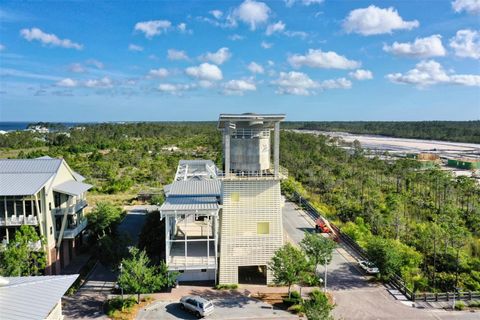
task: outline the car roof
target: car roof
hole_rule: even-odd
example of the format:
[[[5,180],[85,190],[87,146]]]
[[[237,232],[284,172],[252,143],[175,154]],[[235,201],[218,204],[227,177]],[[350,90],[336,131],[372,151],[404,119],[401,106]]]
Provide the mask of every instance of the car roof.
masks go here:
[[[199,302],[206,303],[207,303],[211,302],[199,296],[193,295],[189,296],[182,297],[184,298],[190,298],[195,300]]]

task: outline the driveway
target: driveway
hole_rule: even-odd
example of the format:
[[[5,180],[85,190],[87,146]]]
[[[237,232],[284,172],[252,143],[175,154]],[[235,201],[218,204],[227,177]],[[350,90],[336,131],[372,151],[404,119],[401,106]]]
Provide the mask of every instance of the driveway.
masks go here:
[[[385,286],[371,282],[358,268],[355,259],[346,247],[339,246],[334,250],[332,261],[328,266],[327,280],[328,290],[333,294],[336,305],[333,311],[334,319],[403,319],[407,320],[420,319],[456,319],[471,320],[480,318],[479,313],[463,312],[451,312],[442,310],[413,308],[410,302],[397,300],[390,294]],[[314,221],[302,210],[297,207],[294,203],[286,202],[282,212],[285,235],[288,241],[297,244],[302,240],[305,231],[314,231]],[[322,266],[320,270],[323,274],[324,270]]]
[[[219,291],[207,289],[199,289],[198,292],[193,291],[192,294],[200,295],[209,300],[214,304],[215,310],[213,314],[208,316],[208,319],[226,319],[230,320],[239,319],[297,319],[299,318],[286,311],[275,309],[270,305],[259,300],[247,297],[237,292],[231,291]],[[137,316],[137,320],[156,319],[168,320],[173,319],[196,319],[196,317],[188,312],[180,309],[180,306],[178,301],[158,301],[153,303],[145,309],[141,310]]]

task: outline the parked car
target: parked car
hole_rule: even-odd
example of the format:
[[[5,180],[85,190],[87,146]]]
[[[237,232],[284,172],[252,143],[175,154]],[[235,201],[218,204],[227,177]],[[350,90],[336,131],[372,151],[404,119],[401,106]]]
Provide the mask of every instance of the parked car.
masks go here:
[[[193,313],[197,318],[208,316],[214,312],[214,304],[209,301],[199,296],[185,296],[180,299],[180,307],[183,309]]]
[[[362,260],[358,262],[360,267],[368,274],[377,274],[379,273],[379,269],[371,262],[363,260]]]

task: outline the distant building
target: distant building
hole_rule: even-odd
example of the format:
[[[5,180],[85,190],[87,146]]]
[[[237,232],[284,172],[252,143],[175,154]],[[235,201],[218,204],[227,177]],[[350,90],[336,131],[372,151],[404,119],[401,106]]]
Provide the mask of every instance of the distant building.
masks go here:
[[[76,248],[83,242],[83,233],[87,225],[87,221],[82,212],[87,205],[86,193],[92,186],[82,182],[84,178],[70,168],[64,160],[47,157],[43,157],[35,159],[0,159],[0,235],[3,240],[0,250],[13,238],[16,230],[22,225],[31,225],[46,239],[45,249],[47,258],[46,274],[58,274],[62,268],[68,265],[76,254]]]
[[[75,275],[59,276],[42,276],[20,277],[0,277],[0,307],[1,313],[0,318],[3,320],[37,320],[41,319],[54,320],[63,320],[61,298],[69,288],[75,281],[79,275]]]
[[[166,261],[170,270],[181,271],[179,281],[213,280],[220,284],[235,283],[255,283],[264,284],[272,282],[272,276],[267,267],[275,251],[283,245],[283,234],[281,209],[283,202],[280,190],[280,180],[285,177],[285,172],[279,167],[279,144],[280,122],[284,120],[285,115],[241,114],[242,115],[222,114],[219,119],[218,128],[222,131],[224,152],[224,171],[219,170],[211,160],[181,160],[178,166],[174,183],[165,187],[166,202],[160,207],[161,219],[165,219]],[[273,148],[273,164],[271,157],[271,131],[274,131]]]

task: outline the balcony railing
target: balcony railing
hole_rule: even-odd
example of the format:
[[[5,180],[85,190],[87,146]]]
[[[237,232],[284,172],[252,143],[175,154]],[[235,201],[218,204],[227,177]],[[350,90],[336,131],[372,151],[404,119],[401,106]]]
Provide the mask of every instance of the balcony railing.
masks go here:
[[[63,239],[72,239],[74,238],[87,227],[88,223],[87,219],[85,217],[84,219],[78,222],[77,225],[71,225],[67,227],[64,231]]]
[[[275,175],[273,164],[270,169],[266,170],[256,171],[235,171],[231,170],[229,174],[227,174],[223,171],[219,172],[218,175],[219,178],[228,179],[240,179],[244,178],[265,179],[270,179],[275,178],[280,179],[284,179],[288,178],[288,170],[280,165],[279,168],[278,176]]]
[[[64,215],[65,213],[70,214],[74,214],[80,210],[87,206],[87,204],[86,200],[82,199],[71,205],[65,208],[56,208],[52,209],[52,212],[56,215]]]
[[[5,219],[4,217],[0,217],[0,226],[11,226],[30,225],[38,225],[38,221],[36,216],[31,215],[27,216],[23,215],[18,215],[20,216],[14,216],[8,217]]]
[[[40,240],[39,240],[35,242],[29,242],[29,246],[30,250],[34,251],[38,251],[42,250],[42,244]],[[8,245],[8,241],[5,239],[0,242],[0,251],[4,251],[7,247]]]

